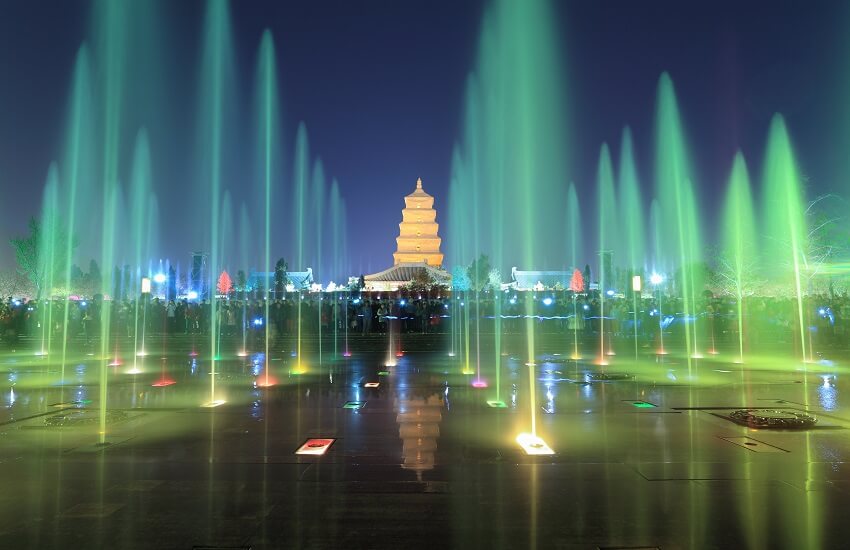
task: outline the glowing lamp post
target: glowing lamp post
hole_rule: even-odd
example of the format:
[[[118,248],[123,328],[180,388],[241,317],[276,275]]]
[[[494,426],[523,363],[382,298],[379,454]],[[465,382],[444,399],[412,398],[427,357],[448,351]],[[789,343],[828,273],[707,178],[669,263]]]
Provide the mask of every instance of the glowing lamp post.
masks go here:
[[[144,295],[150,294],[151,290],[151,279],[147,277],[143,277],[141,281],[141,293]]]

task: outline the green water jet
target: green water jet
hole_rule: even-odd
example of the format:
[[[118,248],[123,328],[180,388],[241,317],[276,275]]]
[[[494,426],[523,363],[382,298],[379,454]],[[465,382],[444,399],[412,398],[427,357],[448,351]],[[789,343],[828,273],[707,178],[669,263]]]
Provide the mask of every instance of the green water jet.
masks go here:
[[[723,217],[722,251],[718,268],[719,274],[728,285],[736,300],[738,343],[738,363],[744,363],[744,344],[745,340],[744,321],[744,304],[745,292],[752,277],[756,252],[755,245],[756,232],[754,211],[747,168],[742,152],[735,155],[729,179]]]

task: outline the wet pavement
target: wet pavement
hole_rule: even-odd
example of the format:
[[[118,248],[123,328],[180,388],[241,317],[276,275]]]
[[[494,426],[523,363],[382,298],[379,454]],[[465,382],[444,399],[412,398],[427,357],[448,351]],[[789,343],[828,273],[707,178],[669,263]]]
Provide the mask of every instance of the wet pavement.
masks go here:
[[[2,352],[3,395],[0,416],[0,548],[428,548],[843,548],[850,532],[843,516],[850,507],[850,412],[846,402],[848,374],[840,353],[812,365],[767,356],[739,366],[723,354],[696,361],[642,351],[638,362],[617,355],[606,368],[557,356],[558,342],[543,343],[533,371],[535,429],[556,454],[528,457],[514,439],[531,428],[528,358],[504,355],[497,387],[493,357],[483,356],[480,374],[465,374],[463,353],[450,358],[441,340],[423,335],[407,338],[402,356],[389,355],[383,338],[358,339],[352,358],[305,356],[304,374],[293,374],[298,359],[285,349],[271,353],[267,388],[264,355],[224,356],[217,363],[216,390],[210,393],[210,361],[187,340],[173,339],[167,348],[133,361],[131,351],[105,361],[79,350],[63,368],[56,356],[40,357],[23,350]],[[733,422],[733,411],[758,408],[777,418],[816,418],[810,429],[756,429]],[[99,445],[101,367],[107,370],[105,445]],[[310,439],[334,439],[324,454],[294,454]],[[488,407],[487,401],[504,401],[505,408]]]

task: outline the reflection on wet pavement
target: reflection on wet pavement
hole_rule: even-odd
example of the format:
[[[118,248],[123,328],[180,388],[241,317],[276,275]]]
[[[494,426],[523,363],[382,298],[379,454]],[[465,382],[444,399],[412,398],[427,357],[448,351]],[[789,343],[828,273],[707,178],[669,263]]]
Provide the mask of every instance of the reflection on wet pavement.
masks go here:
[[[842,397],[849,377],[840,356],[826,365],[795,365],[777,357],[755,358],[744,368],[722,353],[690,364],[675,354],[612,360],[608,370],[558,357],[555,340],[538,356],[533,389],[521,354],[502,358],[501,386],[475,387],[459,357],[449,357],[437,342],[406,337],[404,354],[387,368],[385,348],[371,341],[353,349],[352,357],[317,362],[307,355],[308,372],[294,375],[290,351],[273,350],[269,361],[257,354],[221,358],[216,365],[217,408],[201,407],[209,398],[209,359],[184,342],[173,342],[167,353],[151,350],[147,357],[110,367],[106,408],[99,405],[98,357],[79,353],[64,373],[55,360],[10,352],[0,354],[0,369],[7,386],[0,395],[0,547],[190,548],[196,546],[275,548],[482,546],[506,547],[817,548],[841,547],[850,530],[840,516],[850,504],[850,415]],[[529,457],[516,442],[529,429],[531,412],[537,414],[537,434],[556,454]],[[817,420],[809,429],[754,428],[746,418],[787,424],[808,416]],[[482,377],[495,381],[489,362],[482,359]],[[103,445],[97,444],[102,413],[107,427]],[[531,411],[530,391],[535,391],[536,410]]]

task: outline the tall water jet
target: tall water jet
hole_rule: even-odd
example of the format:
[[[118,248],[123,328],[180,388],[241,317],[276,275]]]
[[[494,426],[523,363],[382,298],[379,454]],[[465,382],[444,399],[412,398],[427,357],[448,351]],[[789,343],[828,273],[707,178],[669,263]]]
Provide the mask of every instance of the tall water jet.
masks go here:
[[[583,256],[583,243],[581,213],[580,203],[575,184],[571,182],[568,187],[567,198],[568,235],[569,241],[569,248],[568,252],[570,260],[571,267],[579,267],[580,260]]]
[[[220,236],[217,256],[220,260],[214,279],[214,286],[210,293],[211,299],[220,300],[226,302],[229,298],[226,287],[228,282],[227,278],[222,279],[225,275],[229,278],[228,263],[233,257],[229,255],[229,251],[233,249],[233,244],[228,237],[232,234],[227,232],[233,225],[233,203],[229,189],[224,189],[221,198],[218,219],[219,234]],[[217,361],[223,357],[223,350],[222,341],[225,335],[227,310],[223,307],[217,307],[216,331],[213,336],[216,340]],[[256,231],[250,233],[255,236]]]
[[[478,84],[474,93],[481,116],[463,121],[478,128],[464,128],[460,147],[466,167],[459,176],[470,181],[471,149],[478,150],[474,179],[480,182],[480,195],[469,198],[481,208],[478,219],[489,224],[510,219],[514,230],[501,234],[498,243],[490,231],[479,231],[479,248],[509,264],[498,268],[520,265],[540,269],[545,267],[546,258],[553,256],[562,241],[562,231],[566,146],[564,135],[565,120],[563,106],[566,96],[562,87],[558,45],[553,23],[555,19],[549,2],[516,2],[509,0],[496,0],[488,10],[483,21],[475,71]],[[525,300],[526,360],[528,371],[530,437],[537,439],[534,313],[535,306],[532,300]],[[451,240],[473,230],[467,225],[452,225]],[[537,222],[543,218],[554,227],[542,235]]]
[[[805,361],[812,360],[810,345],[807,338],[807,321],[804,306],[802,281],[805,262],[805,248],[807,241],[804,200],[802,190],[802,178],[797,165],[784,119],[779,113],[772,117],[769,132],[763,174],[764,180],[763,187],[764,236],[763,248],[766,265],[778,283],[790,285],[796,300],[796,317],[801,357]]]
[[[146,130],[140,130],[135,141],[130,180],[130,213],[131,241],[130,245],[132,265],[136,274],[129,290],[135,296],[141,295],[142,300],[149,300],[150,293],[141,294],[141,278],[151,276],[148,271],[141,271],[143,265],[151,256],[150,242],[147,238],[147,230],[150,226],[152,181],[150,149]],[[136,298],[134,312],[134,347],[132,373],[142,372],[138,360],[146,355],[145,338],[146,334],[145,311],[145,303],[142,310],[142,327],[139,326],[139,300]]]
[[[64,141],[64,150],[62,160],[64,185],[61,200],[67,212],[67,233],[69,238],[65,242],[64,250],[60,251],[60,258],[64,266],[62,277],[65,291],[63,309],[63,334],[61,356],[61,381],[64,388],[65,378],[65,370],[68,360],[69,327],[71,304],[69,297],[72,281],[72,269],[77,230],[78,198],[88,196],[94,178],[94,155],[95,139],[93,133],[94,110],[88,48],[84,45],[78,50],[74,66]]]
[[[248,297],[247,278],[247,274],[241,270],[237,275],[237,284],[239,288],[239,297],[242,306],[240,331],[242,343],[237,355],[241,357],[248,357],[247,341],[248,323],[247,318],[248,314],[247,295]],[[253,259],[248,251],[250,248],[249,236],[252,234],[249,210],[246,204],[242,203],[239,216],[240,266],[244,267],[248,266]]]
[[[330,242],[332,264],[331,268],[333,276],[340,282],[337,288],[342,285],[343,281],[339,277],[348,272],[345,257],[347,253],[346,234],[345,229],[347,225],[345,203],[340,193],[338,181],[334,178],[331,183],[329,195],[330,229],[331,233]],[[344,296],[343,308],[340,312],[340,301],[338,297],[338,292],[333,292],[334,349],[334,359],[339,359],[338,340],[340,324],[344,322],[345,340],[344,352],[348,352],[348,322],[347,318],[348,300],[348,292]]]
[[[306,234],[305,218],[306,214],[305,209],[308,208],[307,197],[310,174],[309,145],[306,127],[302,121],[298,127],[296,135],[293,171],[293,222],[294,250],[296,250],[296,269],[300,270],[304,268],[305,255],[304,254]],[[296,365],[292,372],[297,375],[305,372],[305,366],[302,355],[302,288],[295,288],[298,294],[296,339]]]
[[[699,249],[700,245],[699,225],[692,186],[693,181],[684,134],[672,81],[667,73],[663,73],[659,79],[656,111],[655,168],[656,188],[663,230],[661,234],[661,256],[667,269],[676,272],[676,284],[682,296],[684,312],[684,330],[688,365],[690,370],[691,359],[700,356],[697,328],[697,314],[696,299],[698,288],[696,265],[700,258]]]
[[[663,251],[662,238],[663,228],[659,203],[657,199],[653,199],[650,206],[650,225],[653,247],[653,269],[649,279],[657,300],[657,323],[659,343],[655,353],[660,356],[666,355],[667,351],[664,344],[664,334],[663,291],[659,286],[664,283],[666,278],[663,274],[663,264],[661,260]]]
[[[207,242],[209,251],[204,294],[209,300],[210,352],[210,392],[208,404],[213,405],[221,401],[216,393],[216,368],[219,352],[218,348],[219,318],[215,289],[221,266],[220,218],[222,186],[225,170],[224,156],[227,131],[227,112],[230,102],[230,87],[234,81],[233,52],[228,4],[225,0],[209,0],[204,21],[201,72],[199,83],[199,117],[198,121],[199,161],[199,186],[209,205],[208,240],[199,235],[201,242]]]
[[[48,169],[44,192],[40,225],[34,228],[39,232],[32,231],[38,247],[34,258],[37,262],[34,272],[37,291],[40,346],[37,355],[44,357],[50,355],[53,330],[53,301],[56,283],[64,270],[60,263],[65,247],[64,241],[69,238],[59,212],[59,178],[57,165],[53,162]]]
[[[745,293],[755,274],[756,238],[755,216],[750,187],[750,181],[744,157],[740,151],[734,157],[726,195],[723,218],[722,248],[718,263],[717,270],[720,276],[735,297],[737,313],[738,350],[737,362],[744,363],[744,303]]]
[[[474,293],[474,304],[470,303],[465,312],[467,332],[465,367],[465,373],[473,373],[470,365],[468,321],[474,306],[475,328],[475,365],[476,379],[474,384],[482,385],[481,378],[481,369],[480,294],[488,283],[488,273],[483,273],[479,261],[483,255],[482,242],[483,222],[481,216],[483,189],[482,175],[484,170],[482,164],[486,156],[484,139],[482,135],[480,94],[475,74],[468,76],[465,91],[464,148],[462,152],[462,167],[463,189],[469,199],[464,205],[463,220],[467,228],[469,252],[473,261],[470,267],[471,288]],[[489,222],[486,229],[490,229]]]
[[[631,132],[627,126],[622,132],[618,180],[619,210],[620,215],[621,235],[625,245],[625,255],[628,271],[633,277],[643,277],[643,264],[645,259],[644,208],[641,198],[638,174],[634,153]],[[638,360],[638,322],[640,290],[632,286],[633,328],[635,356]]]
[[[256,94],[257,138],[258,166],[262,167],[258,171],[259,195],[263,197],[264,223],[263,259],[264,265],[264,273],[272,272],[271,247],[272,231],[271,227],[272,217],[271,206],[276,203],[273,190],[280,187],[280,175],[279,112],[274,41],[271,33],[267,28],[262,35],[258,56]],[[267,280],[264,289],[264,385],[269,386],[272,382],[270,375],[271,364],[270,355],[270,301],[271,281]]]
[[[312,229],[314,258],[314,277],[321,283],[323,275],[323,245],[325,197],[325,174],[322,160],[318,158],[314,162],[311,177],[311,202],[310,206],[313,225]],[[322,317],[324,306],[323,293],[319,292],[317,319],[318,339],[318,358],[320,373],[323,366]]]
[[[579,260],[582,256],[581,246],[582,242],[582,227],[580,206],[575,184],[571,182],[568,189],[567,200],[568,237],[570,245],[569,251],[570,263],[574,273],[579,271],[578,265]],[[581,359],[578,341],[579,320],[577,304],[578,293],[584,290],[576,287],[570,289],[572,294],[573,308],[572,324],[573,326],[573,351],[570,358],[575,361]],[[587,284],[587,281],[583,281],[583,285]]]
[[[598,238],[599,256],[599,275],[598,273],[600,306],[599,313],[599,354],[597,363],[602,366],[609,364],[606,355],[612,354],[610,343],[606,352],[605,319],[605,298],[609,288],[613,283],[611,279],[613,250],[608,249],[619,236],[617,225],[618,216],[615,196],[613,168],[609,150],[607,144],[603,144],[601,148],[597,171]]]
[[[128,4],[121,2],[99,2],[95,7],[96,50],[99,54],[100,94],[99,102],[102,107],[101,154],[101,165],[100,172],[102,209],[100,266],[110,271],[113,264],[116,209],[119,203],[119,160],[121,149],[121,136],[124,89],[127,17]],[[99,369],[99,400],[100,404],[99,427],[99,443],[105,443],[106,433],[107,370],[110,341],[111,309],[102,298],[99,305],[100,346]],[[109,276],[102,277],[100,293],[105,299],[113,291]]]
[[[459,305],[461,298],[461,294],[467,290],[467,277],[463,264],[468,261],[471,253],[470,235],[464,228],[465,205],[474,198],[469,194],[468,186],[465,176],[465,165],[459,146],[453,148],[448,204],[449,216],[448,231],[452,236],[449,247],[447,257],[452,263],[452,284],[450,317],[451,321],[451,341],[449,357],[461,357],[463,327],[461,310]],[[467,361],[459,361],[463,366],[463,370],[467,370]]]

